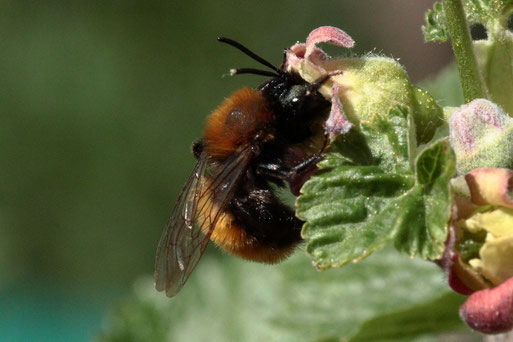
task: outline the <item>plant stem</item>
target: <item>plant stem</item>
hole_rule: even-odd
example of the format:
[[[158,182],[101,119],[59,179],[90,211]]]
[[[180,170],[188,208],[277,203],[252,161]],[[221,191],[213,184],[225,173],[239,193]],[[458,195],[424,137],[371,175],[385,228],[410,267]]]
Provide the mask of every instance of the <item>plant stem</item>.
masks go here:
[[[459,71],[461,81],[465,100],[467,103],[477,98],[488,98],[487,89],[483,79],[480,73],[474,53],[472,42],[466,18],[461,0],[442,0],[444,10],[447,21],[448,30]]]

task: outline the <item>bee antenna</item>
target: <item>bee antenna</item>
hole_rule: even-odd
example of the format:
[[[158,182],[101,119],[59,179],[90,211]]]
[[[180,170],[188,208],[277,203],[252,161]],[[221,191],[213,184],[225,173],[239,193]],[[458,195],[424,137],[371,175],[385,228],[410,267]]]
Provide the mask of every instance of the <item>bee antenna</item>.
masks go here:
[[[274,77],[280,77],[280,75],[276,73],[264,70],[257,69],[251,68],[238,68],[236,69],[231,69],[230,71],[230,75],[232,76],[240,74],[251,74],[267,76]]]
[[[216,39],[220,42],[225,43],[232,46],[236,48],[251,58],[275,71],[278,75],[282,75],[284,71],[282,71],[266,60],[256,54],[241,44],[231,39],[223,37],[219,37]],[[253,69],[246,68],[246,70],[251,70]]]

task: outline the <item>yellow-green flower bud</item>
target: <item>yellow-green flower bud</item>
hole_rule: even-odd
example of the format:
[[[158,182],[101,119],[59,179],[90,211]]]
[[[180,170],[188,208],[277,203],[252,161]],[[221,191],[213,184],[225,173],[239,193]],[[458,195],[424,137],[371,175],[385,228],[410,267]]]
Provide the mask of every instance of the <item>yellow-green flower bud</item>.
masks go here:
[[[456,166],[459,174],[465,174],[476,168],[513,168],[513,119],[506,114],[494,103],[484,99],[476,99],[469,103],[460,107],[452,113],[449,121],[450,137],[451,145],[455,152],[457,162]]]

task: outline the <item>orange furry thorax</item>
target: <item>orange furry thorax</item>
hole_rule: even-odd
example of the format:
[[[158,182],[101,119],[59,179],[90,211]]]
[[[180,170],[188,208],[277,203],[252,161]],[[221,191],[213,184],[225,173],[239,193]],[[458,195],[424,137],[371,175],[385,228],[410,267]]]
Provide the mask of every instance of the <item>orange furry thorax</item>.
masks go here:
[[[257,133],[265,128],[270,126],[274,120],[274,116],[266,100],[259,90],[247,88],[243,88],[233,93],[228,99],[226,99],[209,115],[204,133],[205,146],[209,156],[222,159],[226,158],[232,154],[242,149],[246,144],[251,143]]]

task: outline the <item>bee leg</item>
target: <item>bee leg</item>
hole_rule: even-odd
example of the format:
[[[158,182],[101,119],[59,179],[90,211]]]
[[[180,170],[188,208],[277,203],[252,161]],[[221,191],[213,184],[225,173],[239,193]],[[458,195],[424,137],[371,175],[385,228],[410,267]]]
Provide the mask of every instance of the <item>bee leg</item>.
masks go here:
[[[310,177],[316,169],[316,163],[323,157],[319,155],[313,155],[301,163],[291,168],[283,165],[269,163],[256,165],[256,172],[257,174],[284,181],[288,183],[292,193],[297,196],[300,189],[306,180],[310,178]]]
[[[291,176],[294,175],[300,174],[306,171],[323,159],[322,151],[318,152],[317,152],[304,160],[300,163],[291,168],[289,172]]]
[[[260,164],[256,166],[256,174],[263,175],[289,182],[291,179],[313,167],[316,163],[322,159],[322,153],[315,153],[315,154],[307,158],[300,163],[292,167],[287,166],[283,164],[270,163],[266,163]]]
[[[287,167],[280,164],[270,163],[267,163],[263,164],[258,164],[256,167],[256,173],[260,175],[262,175],[281,180],[287,180],[291,169]]]
[[[287,180],[290,189],[292,193],[296,196],[300,195],[300,190],[305,182],[310,178],[317,169],[317,163],[323,159],[322,150],[321,150],[303,161],[299,164],[292,168]]]
[[[288,183],[292,193],[297,196],[300,192],[302,186],[311,176],[317,169],[316,164],[324,158],[323,153],[329,142],[329,136],[325,133],[323,146],[320,150],[309,157],[305,158],[304,160],[292,167],[288,164],[282,161],[279,163],[264,163],[256,165],[256,172],[257,174],[266,176],[284,181]]]

